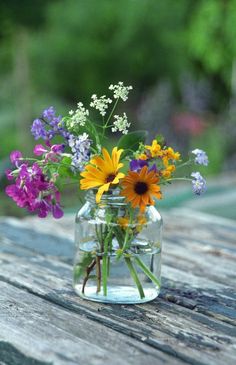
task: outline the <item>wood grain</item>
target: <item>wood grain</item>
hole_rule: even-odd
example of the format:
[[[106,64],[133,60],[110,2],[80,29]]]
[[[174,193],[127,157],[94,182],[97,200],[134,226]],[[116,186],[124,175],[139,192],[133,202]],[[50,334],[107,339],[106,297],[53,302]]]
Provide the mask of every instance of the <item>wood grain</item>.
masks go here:
[[[0,302],[0,327],[6,329],[0,335],[0,349],[4,352],[8,345],[12,347],[10,353],[20,353],[26,361],[36,360],[43,363],[68,364],[72,363],[95,364],[102,362],[141,364],[145,362],[155,364],[230,364],[236,364],[236,300],[235,287],[236,227],[233,221],[184,210],[178,209],[169,213],[165,226],[163,257],[163,287],[160,297],[148,304],[131,306],[113,305],[103,305],[83,300],[76,296],[71,285],[71,262],[73,254],[73,218],[69,217],[59,223],[49,220],[43,222],[33,217],[23,221],[3,218],[0,221],[0,289],[3,298]],[[68,343],[68,350],[62,346],[57,352],[55,342],[51,342],[50,333],[54,331],[61,340],[66,336]],[[43,331],[48,331],[48,337],[41,343],[42,347],[34,353],[34,349]],[[7,307],[4,303],[20,303],[18,322],[14,321],[16,314],[15,307]],[[32,335],[32,346],[24,346],[24,338]],[[48,359],[43,355],[45,349],[52,349]],[[86,359],[86,353],[91,345],[91,357]],[[99,360],[94,356],[97,347],[100,351]],[[16,323],[24,323],[25,318],[27,327],[16,326]],[[8,334],[18,330],[13,338]],[[80,354],[76,354],[76,348],[81,349]],[[111,348],[114,355],[111,360]],[[34,339],[37,333],[38,340]]]

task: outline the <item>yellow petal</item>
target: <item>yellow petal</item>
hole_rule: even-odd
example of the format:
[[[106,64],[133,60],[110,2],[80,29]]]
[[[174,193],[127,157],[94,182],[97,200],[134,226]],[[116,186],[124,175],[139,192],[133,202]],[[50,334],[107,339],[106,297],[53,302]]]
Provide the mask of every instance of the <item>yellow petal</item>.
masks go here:
[[[96,203],[99,203],[101,199],[102,195],[104,192],[109,190],[110,184],[111,183],[109,183],[102,185],[98,190],[98,191],[96,195]]]

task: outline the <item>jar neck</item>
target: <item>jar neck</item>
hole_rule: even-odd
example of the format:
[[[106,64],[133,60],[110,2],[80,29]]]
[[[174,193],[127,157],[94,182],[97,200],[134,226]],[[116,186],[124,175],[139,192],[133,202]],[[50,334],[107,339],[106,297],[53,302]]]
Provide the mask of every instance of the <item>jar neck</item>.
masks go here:
[[[86,199],[91,205],[103,208],[108,207],[112,207],[110,206],[117,207],[123,207],[127,206],[127,202],[125,201],[125,197],[124,197],[118,194],[120,193],[116,191],[116,193],[105,193],[103,194],[99,203],[96,203],[96,196],[97,190],[93,189],[91,189],[86,195]]]

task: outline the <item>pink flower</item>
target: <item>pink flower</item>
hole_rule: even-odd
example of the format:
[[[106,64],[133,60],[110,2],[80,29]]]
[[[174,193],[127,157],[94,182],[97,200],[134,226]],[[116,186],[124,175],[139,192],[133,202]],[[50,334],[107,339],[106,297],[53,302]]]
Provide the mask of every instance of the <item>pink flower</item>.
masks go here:
[[[18,162],[21,157],[22,159],[22,154],[21,152],[16,150],[17,151],[12,151],[10,155],[10,159],[12,163],[18,167]]]
[[[34,163],[31,167],[26,164],[22,164],[19,169],[15,178],[15,183],[6,187],[6,194],[14,200],[18,206],[22,208],[26,208],[29,212],[33,212],[37,213],[39,217],[44,218],[51,212],[55,218],[60,218],[64,215],[60,205],[60,194],[53,182],[49,180],[47,176],[43,174],[43,171],[37,163]],[[8,171],[8,175],[12,178],[12,177]]]
[[[48,151],[43,145],[39,144],[40,145],[35,145],[34,150],[35,151],[33,151],[36,156],[40,156],[48,152]]]

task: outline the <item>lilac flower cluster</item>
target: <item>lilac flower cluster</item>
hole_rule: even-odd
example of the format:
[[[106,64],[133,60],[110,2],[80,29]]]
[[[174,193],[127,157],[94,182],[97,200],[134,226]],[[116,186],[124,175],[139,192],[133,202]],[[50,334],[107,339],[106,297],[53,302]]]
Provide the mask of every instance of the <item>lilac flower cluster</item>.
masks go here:
[[[149,164],[147,160],[137,159],[133,159],[130,163],[130,170],[133,171],[138,172],[145,166],[149,166]],[[157,168],[155,163],[149,168],[148,172],[153,171],[156,173],[158,172]]]
[[[89,161],[90,157],[90,147],[92,142],[89,138],[88,134],[84,133],[83,134],[78,136],[70,135],[68,141],[69,147],[70,147],[73,154],[72,155],[72,164],[71,164],[73,169],[77,169],[81,171],[82,171],[85,163]]]
[[[200,149],[196,149],[192,151],[192,154],[196,155],[195,156],[194,162],[197,164],[207,166],[209,162],[208,157],[205,151],[204,151]]]
[[[11,162],[15,165],[16,169],[12,171],[8,170],[6,174],[9,181],[15,180],[15,183],[7,186],[6,189],[6,194],[14,200],[19,207],[25,208],[30,212],[36,212],[40,218],[47,217],[48,213],[52,213],[54,218],[61,218],[63,214],[60,203],[60,194],[53,182],[49,180],[47,176],[45,176],[39,164],[35,162],[32,166],[30,166],[22,160],[22,156],[19,151],[15,151],[10,155]]]
[[[205,192],[206,190],[206,181],[201,175],[199,172],[194,172],[190,175],[193,177],[192,184],[193,192],[197,195],[199,195]]]
[[[41,138],[46,141],[50,141],[55,135],[60,135],[64,138],[68,138],[69,134],[65,129],[62,120],[61,116],[56,116],[55,110],[52,106],[47,109],[43,110],[42,117],[34,120],[31,129],[31,131],[33,135],[36,140],[40,138]]]

